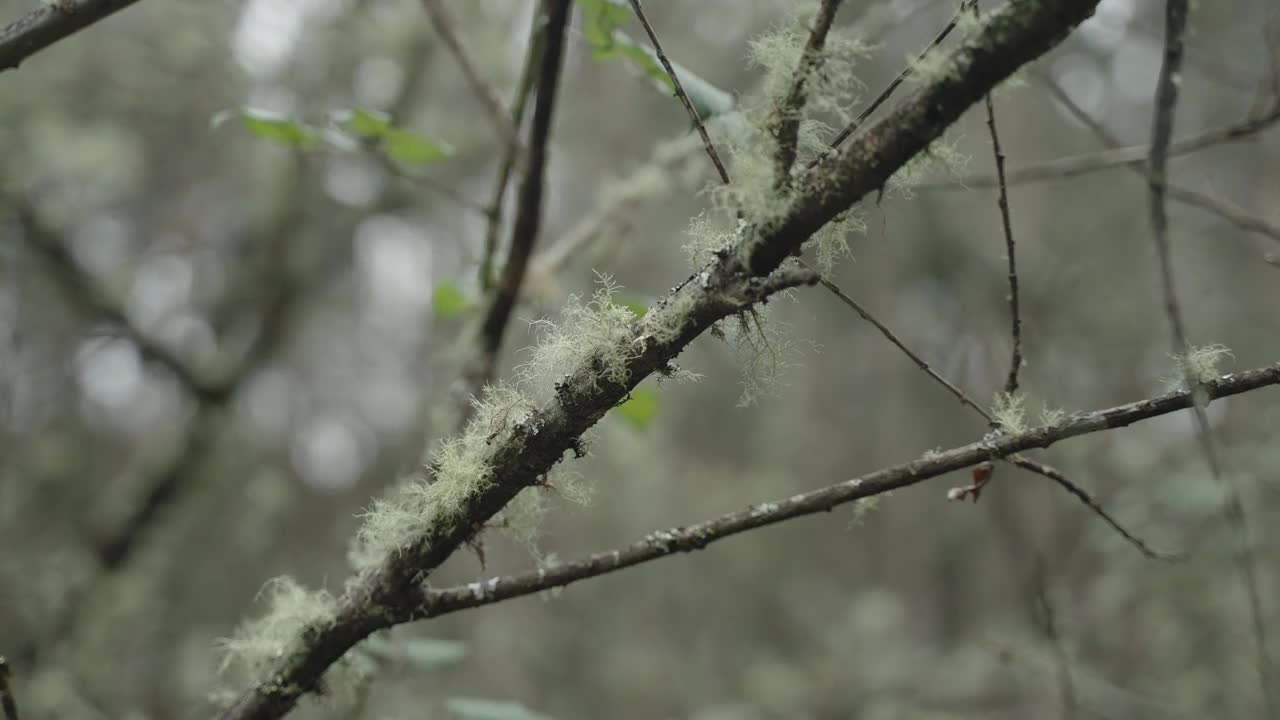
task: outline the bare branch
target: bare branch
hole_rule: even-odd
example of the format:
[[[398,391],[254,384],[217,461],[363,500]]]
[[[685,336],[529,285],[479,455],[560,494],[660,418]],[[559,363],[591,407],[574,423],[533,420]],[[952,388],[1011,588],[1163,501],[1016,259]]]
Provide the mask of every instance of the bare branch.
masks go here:
[[[1006,178],[1009,185],[1061,179],[1126,166],[1142,167],[1153,150],[1149,145],[1123,147],[1117,146],[1105,151],[1061,158],[1040,164],[1011,170]],[[1273,103],[1272,107],[1264,113],[1233,124],[1208,130],[1170,144],[1167,151],[1169,157],[1187,155],[1222,144],[1246,140],[1275,126],[1280,120],[1280,103]],[[934,189],[959,189],[997,186],[998,180],[995,176],[974,175],[944,182],[927,182],[916,187]]]
[[[1005,242],[1008,267],[1007,278],[1010,290],[1008,301],[1010,306],[1012,347],[1010,367],[1005,386],[1005,393],[1011,395],[1017,391],[1019,373],[1023,363],[1022,348],[1022,327],[1019,303],[1019,292],[1016,262],[1016,249],[1011,220],[1005,171],[1005,156],[1001,147],[996,120],[994,102],[990,92],[984,98],[987,124],[991,140],[998,182],[998,197],[997,202],[1000,213]],[[978,4],[974,1],[972,7],[973,14],[978,17]]]
[[[26,15],[12,22],[0,30],[0,72],[16,68],[30,56],[71,35],[137,2],[137,0],[53,0],[42,4]]]
[[[1079,500],[1145,556],[1152,559],[1170,560],[1176,557],[1152,549],[1147,543],[1128,530],[1109,514],[1091,494],[1056,468],[1020,455],[1011,455],[1006,460],[1019,467],[1052,480]],[[975,411],[994,429],[999,428],[997,420],[987,409],[976,402],[962,390],[933,369],[925,360],[912,350],[888,327],[832,282],[821,277],[818,281],[841,301],[874,326],[894,345],[924,372],[958,399],[964,405]],[[973,485],[960,489],[959,495],[975,498],[992,475],[989,469],[981,478],[976,478]]]
[[[639,0],[629,0],[633,10],[643,26],[650,40],[653,44],[655,52],[661,64],[671,79],[678,97],[688,113],[703,142],[706,151],[716,168],[722,181],[726,184],[730,184],[730,179],[726,169],[713,144],[701,118],[693,106],[680,81],[671,63],[666,56],[658,39],[644,12]]]
[[[1017,451],[1045,447],[1068,438],[1125,427],[1133,423],[1193,407],[1193,392],[1182,391],[1110,408],[1075,415],[1060,422],[1013,435],[968,444],[813,491],[756,505],[706,522],[654,532],[625,547],[588,556],[580,560],[520,574],[496,578],[457,587],[434,589],[421,585],[413,619],[429,618],[560,587],[682,552],[696,551],[724,538],[791,519],[832,510],[836,507],[911,485],[991,460],[1008,457]],[[1220,398],[1280,384],[1280,363],[1226,376],[1205,386],[1211,398]]]
[[[1184,187],[1166,182],[1164,187],[1169,198],[1182,203],[1195,206],[1210,212],[1243,230],[1265,236],[1280,243],[1280,227],[1268,222],[1263,218],[1249,214],[1233,204]],[[1121,144],[1116,137],[1077,103],[1051,78],[1040,75],[1046,87],[1071,115],[1087,127],[1102,143],[1110,148],[1119,148]],[[1123,165],[1140,176],[1145,177],[1145,173],[1140,161]],[[1280,102],[1275,102],[1277,110],[1264,116],[1280,119]],[[1169,154],[1174,154],[1172,146]]]

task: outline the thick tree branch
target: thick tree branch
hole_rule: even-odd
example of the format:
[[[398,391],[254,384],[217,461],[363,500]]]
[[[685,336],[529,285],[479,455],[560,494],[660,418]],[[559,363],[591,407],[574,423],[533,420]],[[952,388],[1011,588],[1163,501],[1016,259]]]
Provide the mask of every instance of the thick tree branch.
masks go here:
[[[654,532],[623,548],[597,553],[576,561],[524,573],[449,588],[433,589],[421,585],[419,604],[414,619],[428,618],[548,590],[683,552],[697,551],[718,540],[790,519],[830,511],[838,506],[915,484],[993,459],[1008,458],[1018,451],[1046,447],[1072,437],[1111,430],[1192,407],[1195,401],[1192,391],[1182,391],[1123,405],[1074,415],[1068,419],[1018,434],[978,441],[942,452],[933,452],[914,461],[887,468],[834,485],[782,499],[760,503],[703,523]],[[1225,376],[1204,386],[1210,398],[1217,399],[1280,384],[1280,363]]]
[[[921,151],[985,93],[1025,63],[1047,51],[1092,12],[1098,0],[1037,0],[1006,5],[994,13],[977,33],[943,59],[944,71],[929,79],[911,99],[859,136],[844,152],[804,178],[800,196],[783,215],[746,227],[741,247],[725,251],[631,326],[626,336],[603,352],[626,359],[620,371],[601,376],[598,357],[589,358],[557,384],[555,397],[489,445],[484,459],[486,484],[459,505],[455,519],[434,523],[424,534],[349,582],[333,613],[306,624],[289,650],[282,653],[267,678],[248,690],[222,717],[226,720],[279,718],[290,710],[302,694],[316,688],[327,668],[370,633],[412,619],[418,611],[420,584],[522,490],[533,485],[572,448],[580,446],[580,437],[648,375],[665,368],[691,341],[720,320],[766,299],[777,284],[766,279],[821,226],[881,185],[908,160]],[[1123,415],[1099,422],[1132,422]],[[975,463],[988,456],[977,453]]]
[[[0,30],[0,71],[17,68],[25,59],[51,45],[137,2],[137,0],[54,0],[45,2],[24,16],[12,22]]]

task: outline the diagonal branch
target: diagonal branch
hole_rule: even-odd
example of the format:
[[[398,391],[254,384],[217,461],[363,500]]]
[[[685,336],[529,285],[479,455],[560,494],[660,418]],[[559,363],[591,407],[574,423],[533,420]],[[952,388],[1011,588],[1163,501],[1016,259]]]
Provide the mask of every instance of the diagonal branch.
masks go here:
[[[1056,180],[1127,166],[1141,166],[1146,162],[1153,149],[1150,145],[1121,147],[1118,140],[1112,148],[1104,151],[1065,157],[1039,164],[1011,170],[1006,178],[1009,185]],[[1271,107],[1263,113],[1229,125],[1210,129],[1171,143],[1166,151],[1169,157],[1187,155],[1219,145],[1246,140],[1270,129],[1280,122],[1280,103],[1273,98]],[[994,176],[973,175],[937,184],[930,182],[917,186],[932,189],[994,187],[999,180]]]
[[[725,184],[729,184],[730,179],[726,169],[713,144],[700,116],[693,106],[677,75],[673,66],[666,56],[658,39],[644,12],[639,0],[629,0],[634,12],[641,23],[654,47],[655,52],[664,69],[672,81],[676,94],[686,109],[703,142],[706,151],[716,168],[721,179]]]
[[[1167,196],[1171,199],[1206,210],[1243,230],[1265,236],[1280,243],[1280,227],[1270,223],[1264,219],[1250,214],[1230,203],[1176,184],[1170,184],[1166,182],[1164,186]],[[1054,98],[1076,119],[1086,126],[1106,147],[1113,149],[1120,148],[1121,143],[1113,134],[1070,97],[1057,82],[1047,76],[1041,75],[1046,87]],[[1146,176],[1140,160],[1124,165],[1142,178]],[[1275,102],[1276,110],[1265,116],[1280,119],[1280,97]],[[1169,148],[1169,154],[1173,156],[1177,143]]]
[[[10,672],[8,664],[4,657],[0,655],[0,707],[3,711],[4,716],[4,720],[19,720],[19,718],[16,700],[10,686]]]
[[[936,371],[921,357],[907,346],[892,330],[836,285],[824,278],[818,281],[842,302],[875,327],[879,332],[931,378],[946,389],[964,405],[975,411],[995,430],[1000,427],[995,417],[985,408],[976,402],[963,391]],[[1151,559],[1171,559],[1175,557],[1152,549],[1146,542],[1128,530],[1107,512],[1093,495],[1053,467],[1020,455],[1010,455],[1006,460],[1019,467],[1052,480],[1081,502],[1145,556]],[[961,489],[959,495],[976,498],[982,486],[976,483]],[[981,481],[983,485],[990,477],[990,472],[986,472]]]
[[[514,141],[518,129],[509,119],[496,92],[478,73],[465,51],[454,29],[453,23],[441,0],[422,0],[422,4],[436,32],[441,38],[455,59],[467,81],[488,112],[501,135]]]
[[[1192,391],[1181,391],[1132,403],[1075,415],[1062,421],[1022,433],[974,442],[820,489],[755,505],[702,523],[649,533],[643,539],[622,548],[598,553],[570,563],[448,588],[419,587],[420,605],[414,619],[429,618],[552,589],[682,552],[691,552],[728,537],[795,518],[828,511],[845,504],[872,497],[994,459],[1010,457],[1015,451],[1043,448],[1072,437],[1124,427],[1134,423],[1193,407],[1196,400]],[[1280,384],[1280,363],[1225,376],[1204,386],[1209,397],[1217,399]]]
[[[747,223],[739,247],[727,249],[615,339],[606,342],[558,382],[552,399],[484,444],[483,481],[450,512],[349,581],[332,609],[306,623],[260,677],[222,716],[223,720],[279,718],[293,708],[301,695],[318,687],[326,670],[354,645],[375,631],[408,621],[419,612],[417,587],[523,490],[533,485],[572,448],[581,448],[581,436],[646,377],[665,368],[693,340],[721,320],[767,299],[770,293],[787,284],[816,281],[811,272],[774,276],[774,271],[818,229],[884,183],[900,167],[924,149],[983,95],[1022,65],[1045,53],[1092,13],[1098,0],[1039,0],[1035,3],[1011,3],[990,14],[979,30],[942,59],[948,69],[922,86],[912,98],[856,137],[835,161],[803,177],[796,200],[783,212],[762,222]],[[1125,414],[1097,418],[1099,423],[1124,424],[1133,420]],[[606,374],[600,370],[601,357],[619,358],[618,365]],[[973,462],[988,458],[992,452],[973,450]]]
[[[0,30],[0,71],[17,68],[25,59],[59,41],[137,2],[137,0],[54,0],[45,2],[24,16],[10,23]]]

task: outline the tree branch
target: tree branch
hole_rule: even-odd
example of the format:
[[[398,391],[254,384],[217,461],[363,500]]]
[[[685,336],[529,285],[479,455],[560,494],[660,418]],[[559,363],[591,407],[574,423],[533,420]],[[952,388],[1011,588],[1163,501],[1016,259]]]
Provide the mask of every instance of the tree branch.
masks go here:
[[[842,0],[822,0],[813,23],[810,34],[792,78],[790,88],[775,113],[770,130],[777,144],[775,154],[774,189],[782,190],[790,187],[791,173],[796,159],[798,139],[803,110],[807,100],[806,84],[809,77],[821,70],[826,39]]]
[[[369,633],[407,621],[418,612],[418,586],[522,490],[533,485],[572,448],[581,446],[580,436],[649,375],[666,367],[691,341],[720,320],[768,298],[770,274],[817,229],[883,183],[913,156],[924,149],[971,105],[1020,66],[1047,51],[1093,12],[1098,0],[1038,0],[1032,3],[1010,3],[991,14],[983,27],[943,59],[947,71],[930,80],[910,100],[863,133],[829,166],[805,176],[800,197],[781,215],[746,227],[740,247],[725,251],[631,325],[622,338],[600,352],[625,358],[617,372],[601,374],[598,355],[587,359],[557,383],[555,397],[485,447],[483,486],[460,502],[456,511],[348,582],[333,611],[304,625],[289,649],[280,654],[265,679],[248,690],[223,715],[224,720],[275,719],[290,711],[302,694],[316,688],[326,670]],[[1123,415],[1102,417],[1099,422],[1132,422]]]
[[[16,68],[31,55],[137,2],[137,0],[54,0],[44,2],[26,15],[12,22],[0,30],[0,72]]]
[[[518,574],[443,589],[419,588],[419,604],[413,619],[424,619],[544,591],[683,552],[698,550],[728,537],[795,518],[828,511],[845,504],[909,486],[990,460],[1010,457],[1018,451],[1047,447],[1072,437],[1124,427],[1134,423],[1193,407],[1195,400],[1191,391],[1181,391],[1114,407],[1078,414],[1059,422],[1018,434],[978,441],[942,452],[932,452],[914,461],[885,468],[854,479],[790,497],[762,503],[702,523],[653,532],[623,548],[597,553],[576,561]],[[1204,386],[1210,397],[1216,399],[1280,384],[1280,363],[1225,376]]]
[[[700,116],[693,106],[678,77],[673,66],[665,54],[663,49],[638,0],[629,0],[632,8],[653,45],[656,54],[665,71],[671,79],[677,96],[683,104],[703,142],[705,150],[712,161],[723,183],[730,184],[730,179],[725,166],[719,156]]]
[[[570,0],[553,0],[549,3],[545,47],[541,58],[533,118],[530,133],[527,163],[521,182],[509,254],[501,274],[494,299],[490,305],[481,329],[482,362],[484,378],[480,385],[492,378],[503,336],[519,293],[540,228],[547,148],[563,57],[564,41],[570,10]]]

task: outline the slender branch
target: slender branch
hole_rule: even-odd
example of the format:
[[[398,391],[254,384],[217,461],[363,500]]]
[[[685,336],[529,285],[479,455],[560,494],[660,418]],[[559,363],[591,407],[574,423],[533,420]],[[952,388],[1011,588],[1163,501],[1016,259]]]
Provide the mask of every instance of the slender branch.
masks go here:
[[[71,35],[137,2],[137,0],[55,0],[46,2],[19,19],[13,21],[0,30],[0,72],[16,68],[30,56]]]
[[[857,117],[852,121],[831,141],[829,150],[818,155],[808,164],[807,169],[812,169],[824,160],[832,150],[836,149],[862,125],[897,89],[914,71],[925,58],[944,41],[957,26],[962,14],[968,9],[976,6],[976,0],[964,0],[956,11],[951,20],[942,29],[929,45],[889,83]]]
[[[532,486],[573,447],[581,448],[581,436],[646,377],[665,368],[694,339],[722,320],[767,299],[782,283],[767,278],[820,227],[883,184],[900,167],[924,149],[981,97],[1022,65],[1045,53],[1092,13],[1098,0],[1039,0],[1034,4],[1010,3],[988,15],[984,26],[947,55],[946,62],[953,71],[931,79],[907,102],[863,132],[838,161],[804,177],[800,193],[788,209],[766,222],[747,227],[739,247],[719,254],[698,273],[639,318],[621,336],[597,352],[625,359],[617,372],[601,374],[598,353],[582,361],[560,381],[550,399],[521,423],[505,429],[486,446],[484,486],[460,501],[455,513],[432,524],[409,542],[350,580],[332,612],[308,621],[262,675],[266,678],[247,690],[222,716],[223,720],[263,720],[281,717],[295,706],[300,696],[317,688],[325,671],[355,644],[375,631],[408,621],[418,612],[420,584],[523,490]],[[1019,450],[1003,439],[952,457],[956,470],[990,456]],[[1139,418],[1124,409],[1118,414],[1097,416],[1098,423],[1120,426]],[[1033,434],[1019,437],[1031,446],[1046,440]],[[1160,407],[1183,402],[1176,397],[1156,400]],[[1266,371],[1280,379],[1280,366]]]
[[[1177,557],[1153,549],[1143,540],[1128,530],[1105,510],[1093,495],[1052,466],[1018,455],[1011,455],[1006,460],[1019,467],[1052,480],[1082,503],[1145,556],[1151,559],[1171,560]],[[986,420],[989,426],[997,430],[1000,426],[996,419],[987,409],[976,402],[962,390],[933,369],[925,360],[912,350],[888,327],[832,282],[820,277],[819,282],[842,302],[875,327],[887,339],[924,372],[958,399],[962,405],[969,407]],[[969,494],[975,497],[981,486],[969,487]],[[983,485],[990,478],[989,470],[982,478]]]
[[[1006,178],[1009,185],[1055,180],[1126,166],[1143,166],[1152,152],[1152,147],[1148,145],[1121,147],[1117,147],[1103,151],[1061,158],[1036,165],[1011,170]],[[1249,139],[1275,126],[1280,120],[1280,103],[1274,103],[1268,111],[1240,122],[1208,130],[1170,144],[1167,151],[1169,157],[1186,155],[1219,145]],[[973,175],[943,182],[925,182],[916,187],[934,189],[956,189],[997,186],[998,177],[984,175]]]
[[[1243,230],[1259,234],[1280,243],[1280,227],[1270,223],[1262,218],[1248,214],[1235,205],[1175,184],[1165,182],[1164,188],[1170,199],[1207,210]],[[1121,142],[1096,119],[1087,112],[1051,78],[1041,75],[1046,88],[1073,117],[1083,124],[1108,148],[1120,148]],[[1131,170],[1140,177],[1145,177],[1145,171],[1139,161],[1122,166]],[[1275,105],[1280,110],[1280,97]],[[1273,113],[1280,120],[1280,111]]]
[[[1148,165],[1150,200],[1150,215],[1157,252],[1166,312],[1173,336],[1174,354],[1184,353],[1189,349],[1184,322],[1178,305],[1168,240],[1168,219],[1165,201],[1165,183],[1167,174],[1168,150],[1172,138],[1175,110],[1179,92],[1181,66],[1184,50],[1184,37],[1187,14],[1187,0],[1166,0],[1166,38],[1163,62],[1157,84],[1153,125],[1153,137]]]
[[[2,709],[4,714],[4,720],[19,720],[19,716],[15,697],[10,686],[10,668],[5,658],[0,655],[0,709]]]
[[[1189,0],[1166,0],[1166,23],[1164,56],[1155,93],[1152,150],[1148,166],[1151,222],[1156,246],[1166,311],[1171,331],[1174,354],[1191,351],[1175,288],[1168,234],[1168,218],[1165,197],[1168,156],[1181,77],[1181,71]],[[1228,523],[1236,533],[1238,546],[1233,554],[1237,568],[1245,585],[1254,637],[1262,693],[1268,717],[1275,717],[1277,708],[1271,685],[1272,670],[1255,561],[1250,546],[1251,539],[1242,500],[1236,487],[1225,477],[1204,404],[1198,402],[1193,405],[1198,440],[1213,478],[1226,496],[1225,514]],[[1188,385],[1194,393],[1199,390],[1197,379],[1188,378]]]
[[[1010,367],[1005,386],[1005,393],[1012,396],[1018,389],[1018,376],[1023,363],[1022,348],[1022,326],[1019,303],[1019,293],[1015,242],[1012,227],[1005,172],[1005,156],[1001,148],[992,94],[988,93],[984,99],[987,126],[991,140],[998,182],[998,197],[997,202],[1000,213],[1005,242],[1008,267],[1007,278],[1010,290],[1008,301],[1010,306],[1012,347]],[[972,10],[976,18],[979,14],[977,0],[973,1]]]
[[[716,168],[721,180],[727,185],[731,182],[725,166],[719,156],[700,116],[693,106],[678,77],[673,66],[667,57],[657,37],[644,12],[639,0],[630,0],[631,7],[644,28],[660,62],[671,79],[677,95],[688,113],[703,142],[705,150]]]
[[[512,233],[510,252],[500,278],[495,297],[490,305],[481,329],[484,382],[488,381],[493,375],[503,336],[521,287],[532,251],[540,230],[547,149],[562,64],[564,42],[570,11],[570,0],[552,0],[549,4],[546,45],[540,64],[538,84],[528,146],[528,158],[521,184]]]
[[[501,135],[511,142],[516,142],[517,128],[509,119],[496,92],[478,73],[466,53],[454,29],[453,23],[441,0],[422,0],[422,4],[434,29],[444,42],[477,96],[485,106],[493,122]]]
[[[808,78],[821,71],[826,39],[842,0],[822,0],[813,23],[812,29],[792,78],[791,86],[777,109],[769,130],[776,140],[774,183],[776,189],[789,188],[792,169],[796,159],[799,131],[804,107],[807,101],[806,85]]]
[[[414,619],[430,618],[559,587],[679,553],[703,549],[709,544],[737,534],[796,518],[828,511],[848,503],[888,492],[1023,450],[1047,447],[1063,440],[1085,434],[1111,430],[1194,406],[1193,392],[1180,391],[1132,403],[1076,415],[1063,421],[1021,433],[974,442],[806,493],[762,503],[697,524],[653,532],[626,547],[594,554],[576,561],[524,573],[447,588],[420,587]],[[1280,383],[1280,363],[1225,376],[1204,386],[1210,397],[1217,399]]]
[[[509,138],[502,153],[488,209],[489,216],[479,270],[480,288],[486,292],[492,289],[494,278],[493,266],[502,225],[503,202],[519,152],[518,131]],[[522,125],[529,99],[538,76],[537,69],[541,64],[545,46],[546,24],[541,18],[543,5],[539,3],[535,8],[525,57],[510,113],[512,126],[517,129]]]

